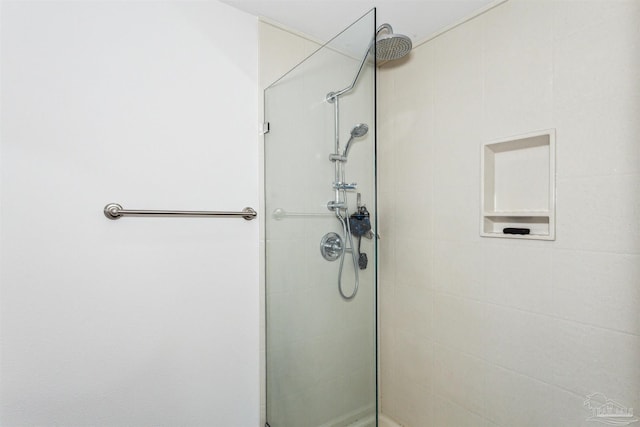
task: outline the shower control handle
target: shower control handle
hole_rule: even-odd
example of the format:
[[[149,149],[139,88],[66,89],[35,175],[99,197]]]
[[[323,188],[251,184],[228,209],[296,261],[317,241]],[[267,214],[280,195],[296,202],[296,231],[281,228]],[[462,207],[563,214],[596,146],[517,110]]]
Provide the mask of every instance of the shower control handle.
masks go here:
[[[342,254],[345,250],[342,238],[338,234],[334,232],[330,232],[323,236],[321,240],[320,248],[321,254],[325,260],[330,261],[334,261],[338,259]]]
[[[346,204],[343,202],[329,201],[327,204],[327,205],[328,210],[335,211],[333,210],[340,209],[346,209]]]
[[[339,190],[356,190],[357,188],[357,183],[353,183],[349,184],[341,182],[334,182],[333,184],[333,188]]]

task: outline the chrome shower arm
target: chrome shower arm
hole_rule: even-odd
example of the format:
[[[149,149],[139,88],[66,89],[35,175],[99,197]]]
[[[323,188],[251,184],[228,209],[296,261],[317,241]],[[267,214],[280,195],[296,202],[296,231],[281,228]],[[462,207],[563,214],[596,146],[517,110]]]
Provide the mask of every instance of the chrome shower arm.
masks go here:
[[[393,33],[393,29],[390,24],[387,23],[381,24],[376,31],[376,37],[381,31],[386,29],[389,33]]]
[[[335,92],[331,92],[326,95],[327,102],[332,103],[339,97],[351,91],[355,86],[363,69],[370,52],[371,48],[375,42],[375,36],[368,46],[364,56],[361,61],[356,75],[351,84],[343,89]]]
[[[387,51],[386,47],[375,52],[374,56],[374,60],[379,59],[384,61],[398,59],[406,55],[412,49],[412,43],[410,38],[404,35],[393,33],[393,29],[390,24],[384,23],[377,28],[374,36],[370,42],[360,64],[356,75],[350,85],[343,89],[338,91],[328,93],[325,98],[328,102],[332,103],[338,99],[338,97],[353,90],[358,80],[363,69],[368,56],[375,45],[377,50],[377,41],[394,39],[402,41],[402,48],[398,53],[397,42],[392,44],[393,49],[395,52],[390,56],[386,55],[390,52],[385,52],[385,54],[380,57],[380,51]],[[378,35],[385,30],[389,33],[389,36],[385,36],[378,40]]]

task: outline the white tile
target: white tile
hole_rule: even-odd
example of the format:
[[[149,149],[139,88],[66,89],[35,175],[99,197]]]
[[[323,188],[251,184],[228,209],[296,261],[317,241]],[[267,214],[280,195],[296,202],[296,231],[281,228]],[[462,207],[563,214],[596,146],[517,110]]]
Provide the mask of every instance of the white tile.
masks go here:
[[[438,291],[470,298],[483,299],[484,295],[482,271],[482,264],[483,260],[482,247],[480,244],[442,241],[434,241],[434,248],[433,273],[433,288]]]
[[[546,316],[487,304],[484,352],[483,356],[489,361],[496,365],[543,381],[552,382],[553,377],[555,334],[556,320]]]
[[[389,382],[395,375],[393,370],[395,353],[395,336],[397,331],[395,325],[395,312],[394,291],[393,287],[381,282],[380,281],[378,293],[378,331],[379,369],[381,393],[385,393],[388,389]]]
[[[270,369],[268,373],[270,393],[277,390],[275,396],[285,397],[300,393],[309,388],[320,381],[331,379],[337,375],[340,361],[340,341],[334,337],[326,336],[310,339],[306,339],[288,343],[276,351],[270,353],[266,356],[273,359],[269,362]],[[313,365],[313,369],[308,368]]]
[[[403,420],[403,425],[408,426],[422,426],[429,425],[432,418],[432,408],[433,400],[430,392],[426,389],[421,387],[417,387],[414,389],[410,389],[411,385],[402,397],[406,400],[407,410],[398,420]]]
[[[557,179],[557,213],[556,246],[562,248],[633,253],[640,253],[640,223],[637,219],[640,211],[640,194],[637,190],[640,185],[640,175],[625,175],[623,176],[605,176],[564,179]]]
[[[553,389],[550,385],[516,373],[497,367],[489,367],[486,374],[486,417],[498,425],[505,426],[532,427],[548,426],[552,424],[553,418]]]
[[[398,425],[393,419],[389,418],[388,414],[381,411],[380,415],[379,416],[379,427],[399,427],[399,423]]]
[[[406,332],[412,334],[421,339],[431,339],[433,327],[432,318],[433,293],[425,288],[416,287],[412,287],[397,285],[395,289],[394,326],[398,332]]]
[[[552,93],[553,71],[552,49],[547,47],[500,54],[493,58],[488,58],[486,62],[484,115],[485,123],[484,140],[489,141],[548,128],[553,127],[553,97]]]
[[[637,404],[640,392],[640,337],[593,327],[574,322],[559,320],[558,325],[555,363],[554,368],[554,380],[557,385],[576,394],[585,396],[590,393],[597,392],[603,393],[612,399],[632,405]]]
[[[386,333],[391,334],[395,331],[395,309],[396,305],[395,300],[395,285],[389,283],[384,281],[379,281],[378,286],[378,296],[379,324],[381,333],[386,334]]]
[[[457,141],[475,138],[479,139],[482,126],[482,49],[481,24],[479,20],[473,20],[444,34],[433,41],[435,70],[434,79],[434,127],[434,135],[437,142],[445,143],[451,140]],[[438,158],[439,162],[446,159]]]
[[[443,398],[439,396],[434,396],[433,411],[433,418],[428,425],[434,427],[466,426],[481,427],[488,427],[487,421],[478,414],[471,412],[466,408]]]
[[[287,198],[280,198],[279,202],[274,200],[275,203],[267,204],[265,215],[265,237],[267,242],[272,242],[278,240],[292,240],[305,238],[306,226],[304,222],[285,219],[275,219],[274,212],[277,209],[283,209],[288,212],[303,212],[304,208],[300,206],[297,208],[288,203]]]
[[[395,359],[395,344],[394,335],[386,332],[381,332],[380,336],[379,371],[379,390],[381,401],[383,401],[383,409],[388,400],[388,398],[397,396],[397,390],[395,385],[397,382],[397,378],[395,374],[394,366],[396,365]]]
[[[375,410],[376,392],[375,377],[374,372],[371,371],[369,365],[359,369],[355,370],[344,376],[345,387],[346,391],[345,395],[346,399],[344,403],[346,408],[346,414],[355,410],[363,411],[368,408],[367,413],[372,414]],[[340,415],[344,416],[344,412]]]
[[[540,0],[535,1],[525,0],[512,0],[489,11],[480,17],[483,25],[483,34],[485,46],[487,53],[543,46],[549,46],[552,40],[553,30],[554,5],[552,1]]]
[[[276,293],[267,295],[268,313],[267,319],[269,346],[268,350],[280,347],[283,343],[296,341],[321,334],[329,328],[341,326],[337,310],[340,309],[336,286],[322,288],[304,289],[296,292]]]
[[[553,267],[554,297],[554,309],[557,316],[602,327],[640,335],[640,289],[638,285],[640,278],[640,256],[599,252],[558,250],[554,252]]]
[[[484,300],[493,303],[543,313],[552,313],[552,284],[551,275],[552,253],[550,248],[518,246],[507,244],[484,244],[482,254],[482,269],[484,273]]]
[[[590,28],[605,23],[621,22],[626,17],[632,16],[639,6],[637,1],[633,0],[618,0],[614,1],[592,0],[554,0],[554,23],[553,34],[557,41],[577,34],[588,32]]]
[[[390,63],[384,67],[390,74],[394,81],[393,92],[395,105],[401,105],[400,110],[418,110],[430,107],[432,103],[434,76],[434,50],[432,44],[428,43],[416,47],[412,50],[411,55],[401,62],[395,63]]]
[[[444,197],[452,198],[456,197],[469,198],[468,193],[460,194],[461,190],[465,190],[469,187],[477,187],[480,170],[480,138],[476,135],[452,136],[444,134],[434,140],[433,155],[435,161],[433,168],[434,191],[442,193],[436,193],[435,197],[438,202],[438,207],[445,207],[448,200]]]
[[[571,392],[558,388],[554,388],[553,395],[554,404],[553,405],[553,422],[549,425],[552,427],[564,427],[568,426],[585,427],[593,426],[595,421],[587,421],[591,413],[584,403],[587,398],[586,396],[581,396]]]
[[[387,343],[381,353],[382,410],[406,425],[513,426],[566,426],[583,424],[580,396],[588,390],[606,392],[626,405],[638,407],[638,338],[534,314],[551,312],[567,318],[637,333],[640,322],[632,307],[637,305],[632,283],[638,276],[636,254],[640,254],[638,175],[596,176],[600,174],[638,174],[636,146],[640,100],[635,99],[640,88],[637,18],[632,2],[536,2],[512,0],[426,44],[430,52],[415,51],[410,61],[381,72],[388,101],[379,111],[391,116],[384,125],[382,171],[385,202],[397,210],[381,218],[381,229],[392,235],[391,241],[381,242],[381,256],[395,257],[380,272],[390,281],[382,285],[382,336]],[[479,184],[479,145],[484,140],[550,127],[557,127],[558,181],[557,242],[486,242],[478,237]],[[414,408],[428,393],[421,381],[429,378],[416,364],[429,353],[423,346],[433,337],[433,406],[419,418]],[[421,276],[429,258],[412,257],[433,237],[432,280],[435,294],[418,294],[409,284]],[[598,253],[561,250],[553,254],[551,247],[620,252],[600,257]],[[571,391],[562,399],[555,389],[537,379],[554,383]],[[555,400],[579,405],[563,413]],[[491,422],[479,417],[490,413]]]
[[[587,31],[589,27],[602,23],[607,17],[612,15],[612,8],[618,4],[626,2],[620,1],[584,0],[585,1],[575,0],[570,1],[564,0],[556,0],[553,5],[554,9],[554,38],[558,40],[566,38],[580,32]],[[626,3],[634,3],[632,0]]]
[[[432,242],[427,240],[407,239],[397,239],[395,251],[396,255],[396,284],[412,287],[422,287],[427,289],[431,288],[430,278],[433,267],[433,257]]]
[[[337,286],[337,281],[339,266],[339,260],[335,261],[328,261],[324,259],[320,251],[320,242],[324,235],[329,232],[336,232],[340,235],[343,235],[337,219],[331,218],[326,222],[327,226],[315,225],[316,221],[303,219],[309,228],[305,241],[292,250],[304,253],[305,261],[301,264],[290,264],[285,267],[292,269],[302,269],[306,271],[308,286],[317,287]],[[343,275],[345,283],[353,283],[353,270],[351,258],[348,253],[345,258],[345,266]]]
[[[436,343],[444,345],[462,351],[476,355],[481,355],[485,353],[486,305],[473,300],[460,298],[436,293],[434,297],[434,311],[433,330]]]
[[[607,96],[637,93],[640,88],[638,77],[640,73],[640,58],[636,55],[640,42],[640,28],[637,24],[640,14],[640,8],[636,2],[620,2],[613,10],[617,12],[615,19],[606,19],[596,25],[589,26],[555,43],[554,64],[554,101],[557,107],[573,107],[577,103],[587,100],[597,100]]]
[[[433,71],[432,50],[429,45],[413,52],[410,60],[400,67],[394,68],[394,83],[393,92],[389,94],[393,101],[394,109],[388,113],[394,116],[393,137],[393,154],[395,158],[396,184],[396,189],[400,191],[416,191],[421,188],[425,195],[430,192],[430,183],[434,160],[432,154],[432,137],[434,128],[433,93],[432,85],[433,79]],[[421,197],[421,194],[415,194],[414,197]]]
[[[590,408],[588,403],[585,404],[589,398],[590,393],[587,395],[580,395],[558,388],[554,389],[554,422],[549,426],[556,427],[564,427],[568,426],[585,427],[593,426],[595,420],[589,419],[593,414],[593,407]],[[640,398],[627,401],[619,398],[615,398],[605,395],[606,398],[611,399],[625,408],[637,408],[640,403]]]
[[[478,82],[472,85],[467,83],[463,80],[462,85],[467,87],[460,89],[451,89],[444,83],[435,87],[439,91],[436,95],[435,107],[434,144],[434,159],[437,160],[434,165],[434,171],[441,169],[454,170],[461,167],[466,163],[456,162],[456,153],[447,153],[449,149],[455,149],[464,155],[477,156],[479,152],[479,147],[482,140],[482,130],[484,126],[482,118],[482,82]],[[437,154],[443,151],[449,155],[444,157]]]
[[[394,368],[396,379],[402,383],[412,383],[425,389],[429,389],[433,380],[433,343],[415,335],[405,332],[398,332],[395,341],[395,349],[396,354],[395,361],[396,366]]]
[[[446,400],[453,402],[473,413],[480,414],[485,413],[485,400],[486,390],[485,386],[487,369],[487,364],[480,360],[440,345],[434,345],[434,395],[438,395]]]
[[[396,187],[396,170],[395,149],[393,146],[394,138],[389,134],[392,134],[391,124],[385,122],[378,125],[377,144],[377,181],[379,194],[393,194]]]
[[[369,319],[363,318],[362,322],[353,327],[340,332],[343,337],[340,346],[343,357],[339,358],[341,361],[341,368],[348,372],[354,372],[363,369],[370,369],[372,377],[375,371],[374,366],[375,361],[376,341],[373,328],[370,327]]]
[[[467,185],[457,186],[453,185],[447,186],[437,186],[434,192],[433,227],[433,234],[436,239],[443,240],[450,240],[462,242],[480,242],[479,212],[480,210],[480,190],[476,182],[472,185]],[[435,182],[447,182],[447,180],[441,180],[437,178]]]
[[[378,241],[378,277],[380,282],[394,284],[396,280],[396,248],[395,239],[392,233],[385,232],[381,226],[380,231],[380,237]]]
[[[640,97],[637,92],[616,96],[608,96],[586,101],[572,103],[568,106],[555,110],[555,117],[557,124],[557,174],[561,177],[613,174],[640,173],[640,146],[637,142],[637,136],[640,132]]]
[[[541,129],[552,127],[553,99],[552,91],[553,75],[552,23],[552,3],[547,1],[512,1],[490,11],[482,17],[484,41],[484,140],[488,141]]]
[[[417,185],[416,188],[409,188],[396,192],[396,201],[394,219],[395,217],[395,228],[396,238],[415,239],[427,239],[432,237],[433,233],[433,217],[431,205],[431,192],[423,191]]]
[[[305,247],[305,241],[300,239],[294,240],[275,240],[266,242],[267,258],[266,272],[267,276],[266,290],[268,293],[281,292],[308,287],[308,277],[306,268],[291,268],[294,266],[306,266],[306,256],[305,251],[300,249]]]
[[[381,410],[389,417],[401,425],[406,425],[407,421],[406,415],[410,412],[410,405],[408,399],[406,399],[406,389],[402,387],[403,385],[397,381],[393,380],[388,387],[386,392],[384,392],[381,398],[381,404],[382,402]]]
[[[445,94],[463,96],[472,96],[476,92],[467,92],[471,88],[476,89],[477,85],[481,83],[480,77],[482,57],[482,23],[478,20],[473,20],[448,32],[433,40],[433,61],[436,65],[434,72],[434,84],[436,92],[435,102],[438,107],[441,100],[441,96]]]
[[[432,152],[433,140],[432,134],[433,126],[430,119],[431,114],[423,111],[402,113],[396,117],[395,138],[395,181],[397,191],[414,191],[414,197],[426,197],[431,188],[432,175],[435,162]]]
[[[445,135],[438,137],[434,143],[434,152],[433,156],[437,161],[434,166],[433,175],[433,209],[434,233],[435,238],[443,240],[479,241],[479,232],[478,217],[480,209],[480,187],[479,183],[480,167],[480,139],[477,133],[473,135],[456,137]]]
[[[331,381],[319,383],[301,393],[289,397],[277,403],[280,409],[276,422],[270,415],[271,423],[281,425],[320,425],[340,415],[345,408],[341,401],[345,397],[345,393],[342,381],[335,379]]]

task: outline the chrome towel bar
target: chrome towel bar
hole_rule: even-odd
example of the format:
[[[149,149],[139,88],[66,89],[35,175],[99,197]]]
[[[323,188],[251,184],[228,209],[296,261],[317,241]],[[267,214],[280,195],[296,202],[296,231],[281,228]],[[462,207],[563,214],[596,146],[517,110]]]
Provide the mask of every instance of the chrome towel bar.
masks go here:
[[[137,210],[125,209],[120,205],[116,203],[110,203],[105,206],[103,211],[105,216],[109,219],[114,220],[118,219],[123,216],[167,216],[171,217],[175,216],[204,217],[240,217],[246,220],[252,220],[257,217],[257,212],[249,206],[240,212],[218,211],[184,211],[162,210]]]

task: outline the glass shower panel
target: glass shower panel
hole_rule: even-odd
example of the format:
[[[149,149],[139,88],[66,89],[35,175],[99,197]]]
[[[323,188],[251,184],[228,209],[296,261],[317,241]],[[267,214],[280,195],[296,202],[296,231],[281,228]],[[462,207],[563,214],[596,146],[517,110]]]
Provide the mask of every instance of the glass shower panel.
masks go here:
[[[267,420],[270,427],[339,426],[376,426],[376,241],[371,238],[375,229],[375,61],[369,52],[375,32],[375,10],[372,10],[265,90],[265,117],[271,128],[265,136],[266,286]],[[373,230],[367,234],[366,214],[355,217],[346,231],[347,221],[340,221],[357,212],[358,193],[361,205],[368,210]],[[338,97],[339,112],[336,116],[336,103],[327,101],[327,94],[350,87],[355,80],[353,88]],[[325,259],[321,253],[321,240],[330,233],[334,233],[324,246],[338,258],[332,261]],[[342,156],[353,129],[361,124],[368,125],[357,127],[346,158],[330,160],[330,154]],[[351,300],[340,295],[339,276],[343,293],[348,298],[354,293],[357,279],[359,288]],[[336,118],[339,123],[338,132],[340,148],[336,154]],[[329,202],[338,203],[333,210],[328,209]],[[349,251],[352,242],[356,257]]]

